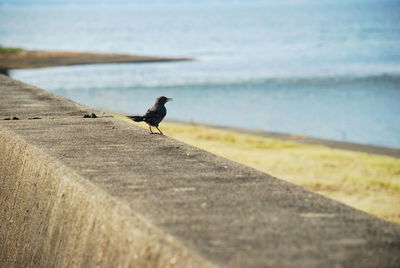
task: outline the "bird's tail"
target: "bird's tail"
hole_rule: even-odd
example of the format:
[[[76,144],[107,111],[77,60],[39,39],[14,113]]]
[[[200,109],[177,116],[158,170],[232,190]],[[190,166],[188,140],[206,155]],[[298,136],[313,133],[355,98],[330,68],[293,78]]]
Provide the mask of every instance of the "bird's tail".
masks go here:
[[[140,122],[144,121],[144,117],[142,116],[126,116],[136,122]]]

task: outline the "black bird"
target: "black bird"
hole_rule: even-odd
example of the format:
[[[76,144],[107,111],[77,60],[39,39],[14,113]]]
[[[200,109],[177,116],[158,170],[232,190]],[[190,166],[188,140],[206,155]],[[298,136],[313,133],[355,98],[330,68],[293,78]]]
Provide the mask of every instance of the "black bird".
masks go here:
[[[142,121],[146,122],[149,126],[150,132],[152,134],[156,134],[152,131],[151,127],[156,127],[162,136],[163,134],[159,128],[158,129],[159,124],[163,119],[166,115],[167,111],[165,107],[165,103],[172,100],[172,98],[168,98],[164,96],[161,96],[157,98],[155,103],[152,107],[148,109],[145,115],[141,116],[128,116],[128,119],[129,118],[136,122],[142,122]]]

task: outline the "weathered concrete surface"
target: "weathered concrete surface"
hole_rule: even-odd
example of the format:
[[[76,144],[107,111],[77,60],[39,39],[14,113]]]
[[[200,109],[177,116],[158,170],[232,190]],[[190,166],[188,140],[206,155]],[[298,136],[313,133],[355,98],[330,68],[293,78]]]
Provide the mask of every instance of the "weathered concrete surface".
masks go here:
[[[389,223],[255,170],[226,160],[163,136],[149,135],[147,131],[103,115],[97,119],[81,118],[89,109],[31,86],[22,84],[4,76],[0,76],[0,118],[16,116],[22,120],[0,120],[0,259],[4,267],[21,266],[64,267],[70,266],[137,267],[165,267],[169,266],[194,267],[220,266],[225,267],[398,267],[400,263],[400,226]],[[38,116],[43,119],[27,119]]]

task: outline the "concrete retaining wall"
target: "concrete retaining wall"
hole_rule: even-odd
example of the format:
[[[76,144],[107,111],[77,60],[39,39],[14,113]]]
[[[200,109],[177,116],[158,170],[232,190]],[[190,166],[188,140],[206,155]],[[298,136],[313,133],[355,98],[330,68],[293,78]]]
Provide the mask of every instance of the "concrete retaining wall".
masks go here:
[[[171,237],[145,222],[124,204],[104,193],[58,161],[47,156],[42,152],[7,130],[0,128],[0,172],[1,176],[0,205],[0,267],[148,267],[207,267],[206,262],[188,252]]]
[[[4,76],[0,76],[0,119],[15,116],[21,120],[0,120],[0,267],[255,267],[398,267],[400,260],[400,227],[305,190],[299,187],[244,166],[229,161],[163,136],[149,135],[147,131],[116,120],[110,116],[95,111],[100,117],[95,119],[83,118],[91,109]]]
[[[112,197],[85,179],[56,159],[49,156],[39,148],[32,145],[5,126],[0,124],[0,267],[206,267],[210,265],[181,246],[176,240],[145,221],[131,210],[128,205]],[[8,92],[17,97],[27,89],[35,89],[38,98],[47,101],[47,97],[53,95],[43,91],[2,78],[0,92],[4,97],[5,91],[4,85],[8,82],[22,87],[19,92]],[[49,116],[48,106],[41,103],[29,102],[18,108],[39,107],[44,110],[41,115]],[[5,119],[8,112],[3,109],[12,103],[12,98],[3,100],[0,110]],[[71,106],[70,101],[54,96],[53,101],[65,101],[64,106]],[[6,120],[1,122],[7,124],[19,123],[23,121]],[[83,106],[71,104],[78,111]],[[38,131],[52,131],[38,126]],[[36,121],[30,121],[34,129]],[[55,107],[62,109],[56,102]]]

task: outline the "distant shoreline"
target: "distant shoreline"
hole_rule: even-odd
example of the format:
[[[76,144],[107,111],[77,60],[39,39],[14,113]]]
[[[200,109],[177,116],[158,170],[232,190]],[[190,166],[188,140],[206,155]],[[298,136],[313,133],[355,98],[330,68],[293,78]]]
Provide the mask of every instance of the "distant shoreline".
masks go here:
[[[8,70],[15,69],[26,69],[50,67],[62,66],[96,64],[119,63],[141,63],[162,62],[185,61],[190,61],[195,59],[180,57],[169,57],[147,56],[125,54],[105,53],[68,52],[64,51],[19,51],[21,52],[4,53],[0,53],[0,70],[6,74]]]
[[[143,56],[126,54],[104,53],[72,52],[62,51],[26,51],[21,49],[21,51],[0,53],[0,73],[8,75],[8,70],[15,69],[27,69],[51,67],[77,65],[117,63],[142,63],[163,62],[186,61],[192,61],[192,58],[169,57]],[[400,149],[381,146],[354,143],[350,142],[338,141],[319,138],[309,137],[301,135],[289,134],[266,131],[214,125],[210,124],[197,124],[216,128],[229,130],[237,132],[283,140],[288,140],[306,144],[324,145],[331,148],[348,150],[389,156],[391,157],[400,158]],[[186,122],[175,120],[169,120],[175,122],[186,124],[191,124],[190,122]]]
[[[362,144],[350,142],[331,140],[300,135],[292,134],[288,134],[268,131],[247,129],[234,127],[214,125],[210,124],[194,123],[176,120],[167,120],[171,122],[184,124],[193,125],[205,126],[213,128],[227,130],[245,134],[248,134],[265,137],[282,140],[292,141],[305,144],[320,145],[336,149],[340,149],[381,155],[388,156],[396,158],[400,158],[400,149],[396,148],[387,147],[374,145]]]

